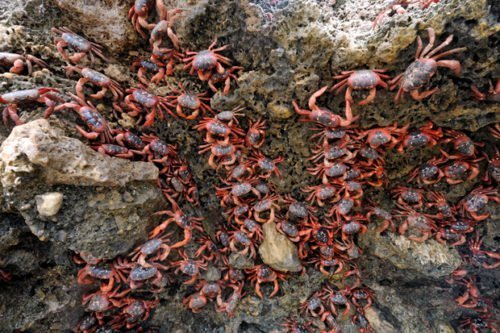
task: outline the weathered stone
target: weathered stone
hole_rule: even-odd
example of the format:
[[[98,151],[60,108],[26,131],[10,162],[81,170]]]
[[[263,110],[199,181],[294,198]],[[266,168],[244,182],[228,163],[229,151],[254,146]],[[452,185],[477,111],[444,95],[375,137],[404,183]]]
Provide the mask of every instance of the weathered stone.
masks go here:
[[[159,171],[152,163],[136,162],[105,156],[96,152],[78,140],[65,136],[43,119],[39,119],[20,126],[16,126],[0,148],[0,174],[4,195],[8,205],[16,208],[23,216],[32,233],[42,240],[50,240],[76,252],[89,252],[98,258],[112,258],[131,249],[138,241],[147,239],[147,234],[153,222],[149,216],[165,202],[155,183]],[[43,199],[47,192],[56,192],[65,197],[60,207],[44,207]],[[45,217],[40,219],[39,214]]]
[[[53,216],[57,214],[62,205],[63,199],[63,194],[58,192],[53,192],[49,193],[45,193],[41,195],[37,195],[35,198],[38,212],[42,217],[49,217]]]
[[[66,137],[54,128],[43,118],[24,125],[15,127],[0,148],[0,157],[1,181],[5,191],[17,187],[23,176],[35,172],[40,173],[39,177],[47,184],[54,185],[61,184],[85,186],[122,186],[133,181],[154,181],[158,176],[158,170],[152,163],[138,162],[132,163],[123,159],[112,158],[97,153],[77,139]]]
[[[69,25],[76,33],[83,31],[82,35],[95,42],[102,45],[107,49],[114,53],[123,51],[131,45],[138,42],[137,34],[134,30],[132,25],[127,18],[127,13],[129,8],[128,4],[121,1],[116,1],[98,0],[89,2],[85,1],[55,0],[56,5],[61,8],[71,21]]]
[[[421,243],[410,240],[403,236],[390,233],[386,236],[382,237],[376,233],[370,232],[363,237],[362,246],[367,252],[383,260],[386,260],[399,269],[412,270],[429,277],[438,278],[448,275],[461,265],[461,257],[454,248],[441,244],[436,241],[431,239]]]
[[[274,269],[284,272],[297,272],[301,270],[302,266],[299,260],[296,246],[285,236],[277,231],[275,222],[263,224],[264,240],[259,248],[259,253],[264,263],[265,263]]]

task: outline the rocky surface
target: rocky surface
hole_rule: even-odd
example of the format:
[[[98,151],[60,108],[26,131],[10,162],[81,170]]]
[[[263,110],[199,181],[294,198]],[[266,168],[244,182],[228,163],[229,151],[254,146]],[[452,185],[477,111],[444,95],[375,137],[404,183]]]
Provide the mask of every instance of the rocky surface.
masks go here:
[[[161,193],[155,185],[159,170],[151,163],[141,162],[133,162],[101,155],[77,139],[67,137],[43,119],[15,127],[0,147],[0,167],[2,188],[6,206],[19,212],[24,218],[32,233],[43,241],[50,240],[76,252],[88,252],[99,258],[113,258],[119,254],[125,253],[140,241],[145,240],[148,232],[153,224],[150,215],[161,207],[163,201]]]
[[[279,271],[286,272],[298,272],[303,268],[298,257],[297,247],[285,236],[277,231],[275,222],[263,224],[264,241],[259,248],[259,253],[264,263]]]
[[[473,138],[486,139],[484,126],[500,121],[499,103],[479,103],[471,98],[470,87],[473,83],[485,90],[490,79],[499,73],[498,60],[498,2],[482,0],[444,0],[426,10],[410,7],[406,14],[388,16],[378,28],[371,29],[377,13],[387,5],[387,1],[237,0],[167,1],[185,8],[185,15],[174,26],[183,46],[193,49],[205,48],[217,35],[221,44],[231,43],[229,56],[246,69],[240,77],[236,91],[228,96],[217,94],[211,101],[212,107],[223,110],[244,104],[251,118],[264,117],[270,124],[265,147],[268,156],[285,156],[282,180],[274,179],[278,192],[295,194],[312,179],[306,171],[311,145],[305,139],[309,127],[298,122],[291,105],[292,99],[305,106],[311,93],[332,82],[331,77],[343,70],[363,68],[387,68],[391,75],[402,72],[414,58],[416,35],[427,37],[424,28],[433,27],[442,41],[445,35],[454,34],[453,47],[467,46],[468,51],[453,56],[462,63],[462,75],[456,78],[448,69],[440,69],[431,82],[441,90],[423,103],[407,97],[404,103],[394,104],[393,93],[378,89],[376,103],[353,109],[363,127],[382,126],[396,122],[420,125],[428,118],[440,125],[471,131]],[[1,147],[2,213],[0,217],[0,268],[13,272],[13,281],[0,283],[0,331],[69,332],[81,317],[80,290],[75,281],[76,270],[71,260],[74,252],[87,251],[99,257],[111,258],[128,250],[145,237],[152,224],[148,218],[162,203],[162,197],[154,184],[157,170],[145,163],[137,164],[101,156],[73,137],[75,132],[38,120],[16,128],[10,135],[2,126],[0,133],[7,138]],[[360,264],[368,286],[376,291],[375,304],[366,314],[377,332],[454,332],[460,312],[452,299],[458,295],[444,282],[444,277],[460,265],[456,250],[431,241],[418,245],[400,236],[368,233],[362,242],[366,252]],[[50,70],[37,71],[30,77],[0,74],[0,92],[46,85],[70,91],[75,83],[65,78],[49,34],[50,27],[65,25],[103,44],[112,61],[103,71],[130,86],[134,80],[128,70],[132,58],[148,48],[139,40],[126,19],[128,5],[119,0],[81,1],[8,0],[0,3],[0,50],[34,54],[54,65]],[[300,304],[319,288],[324,279],[317,271],[310,270],[285,281],[277,298],[260,300],[252,294],[245,298],[231,319],[215,312],[212,305],[200,315],[185,311],[181,303],[188,287],[173,284],[168,291],[160,295],[161,303],[152,315],[151,324],[166,332],[281,332],[280,323],[290,315],[297,315]],[[201,142],[198,134],[186,123],[178,122],[159,127],[158,131],[170,142],[178,142],[183,156],[187,159],[199,184],[202,201],[201,213],[217,223],[219,211],[212,192],[217,178],[195,151]],[[431,151],[423,151],[420,155],[388,156],[387,167],[392,184],[398,185],[414,166],[427,158]],[[498,305],[498,272],[479,270],[481,291]],[[482,225],[487,232],[485,243],[491,248],[498,247],[499,236],[495,221],[496,214]],[[333,110],[343,110],[344,96],[325,95],[319,102]],[[443,188],[454,198],[462,196],[475,184],[467,183],[455,189]],[[297,267],[293,247],[289,248],[286,267]],[[344,333],[357,331],[348,318],[342,322]],[[23,119],[37,118],[35,111],[23,112]],[[369,193],[371,199],[385,197],[380,193]],[[243,268],[254,264],[243,262]]]

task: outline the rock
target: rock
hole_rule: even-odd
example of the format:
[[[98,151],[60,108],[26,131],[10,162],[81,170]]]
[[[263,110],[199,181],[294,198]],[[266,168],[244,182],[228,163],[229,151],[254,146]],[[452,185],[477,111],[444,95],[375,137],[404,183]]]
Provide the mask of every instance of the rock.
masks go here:
[[[381,236],[373,232],[371,232],[362,237],[362,246],[366,252],[390,263],[400,269],[407,270],[412,270],[429,277],[436,278],[443,277],[448,275],[461,265],[461,257],[454,248],[441,244],[436,241],[431,239],[421,243],[410,240],[403,236],[391,233],[386,236]]]
[[[158,170],[152,163],[138,162],[132,163],[126,160],[111,158],[97,153],[79,140],[63,136],[60,131],[51,127],[45,119],[39,119],[24,125],[15,127],[0,148],[1,170],[0,180],[5,190],[18,187],[18,182],[22,181],[21,177],[33,172],[39,172],[44,183],[53,185],[60,184],[86,186],[123,186],[134,181],[155,181],[158,176]]]
[[[118,53],[123,51],[128,47],[138,42],[138,36],[127,17],[127,14],[130,7],[118,0],[113,1],[101,0],[92,1],[56,0],[55,3],[68,17],[70,22],[68,25],[72,30],[83,35],[92,41],[102,45],[112,53]]]
[[[7,204],[17,209],[23,216],[32,233],[42,240],[50,240],[76,252],[89,252],[99,258],[112,258],[131,249],[138,241],[147,239],[147,233],[153,224],[150,215],[161,207],[164,201],[161,193],[154,183],[159,172],[152,163],[136,162],[104,156],[96,152],[78,140],[67,137],[42,118],[20,126],[16,126],[0,148],[0,178]],[[58,203],[63,195],[65,200]]]
[[[275,222],[263,224],[264,240],[259,248],[259,253],[264,263],[279,271],[286,272],[297,272],[303,269],[303,268],[298,257],[298,252],[296,246],[285,236],[277,231]]]
[[[53,192],[51,193],[46,193],[35,197],[37,208],[38,213],[43,217],[49,217],[53,216],[57,214],[62,205],[63,199],[63,194],[58,192]]]

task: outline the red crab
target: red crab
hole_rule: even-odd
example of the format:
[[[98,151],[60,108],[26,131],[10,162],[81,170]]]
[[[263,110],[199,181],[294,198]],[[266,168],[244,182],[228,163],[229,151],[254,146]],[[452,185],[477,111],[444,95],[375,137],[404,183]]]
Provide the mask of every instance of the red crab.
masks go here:
[[[26,67],[29,76],[32,74],[32,70],[33,64],[35,64],[42,68],[47,68],[48,64],[42,60],[31,55],[22,55],[14,53],[6,52],[0,52],[0,66],[8,68],[9,72],[17,74],[21,74]]]
[[[249,119],[249,128],[247,132],[245,141],[247,146],[255,149],[259,149],[263,144],[265,140],[265,133],[266,125],[265,120],[259,119],[254,123]]]
[[[73,94],[69,93],[74,101],[62,104],[56,107],[53,111],[59,111],[63,109],[69,108],[78,113],[82,121],[86,124],[90,131],[87,131],[77,125],[76,128],[79,133],[90,140],[96,140],[99,136],[102,142],[112,142],[112,137],[111,130],[106,120],[96,109],[92,104],[88,103]]]
[[[366,141],[372,149],[376,149],[382,146],[386,146],[388,148],[393,148],[400,142],[402,137],[406,135],[408,127],[407,125],[399,129],[398,130],[396,122],[393,126],[389,126],[377,128],[361,131],[356,139],[361,139],[367,137]]]
[[[175,273],[177,274],[181,272],[191,277],[187,280],[183,284],[190,285],[194,284],[200,275],[200,269],[204,270],[207,268],[207,264],[202,260],[195,260],[188,258],[184,251],[178,251],[183,260],[177,261],[172,263],[173,266],[176,267]]]
[[[94,54],[105,61],[110,61],[103,55],[103,47],[97,43],[91,42],[81,36],[76,34],[67,27],[56,28],[55,27],[50,30],[54,33],[61,35],[53,39],[59,53],[60,53],[64,60],[68,60],[75,64],[79,63],[84,56],[88,55],[90,57],[91,67],[94,63],[95,59]],[[65,50],[68,46],[78,52],[70,56]]]
[[[113,144],[100,144],[98,145],[92,145],[91,147],[95,150],[104,155],[117,157],[121,158],[130,159],[134,157],[134,153],[130,150],[128,148]]]
[[[394,11],[398,14],[402,14],[406,12],[405,8],[412,4],[420,4],[422,9],[426,9],[428,7],[433,3],[439,3],[440,0],[392,0],[386,8],[379,13],[373,23],[373,29],[381,22],[388,12]]]
[[[330,309],[335,316],[338,316],[337,307],[345,307],[344,311],[342,312],[342,316],[346,316],[351,310],[351,304],[348,298],[350,292],[346,289],[342,290],[334,290],[329,284],[325,284],[321,291],[321,296],[324,300],[328,302]]]
[[[128,95],[124,98],[125,106],[133,110],[127,113],[133,117],[135,117],[143,113],[147,113],[143,126],[147,127],[153,125],[157,114],[159,114],[159,119],[164,119],[164,115],[163,111],[167,112],[170,115],[175,118],[177,116],[169,109],[174,106],[170,104],[163,98],[154,95],[145,90],[134,88],[129,88],[127,91]]]
[[[339,274],[344,269],[345,265],[344,260],[340,259],[339,257],[335,258],[326,258],[322,255],[316,256],[311,260],[306,263],[313,263],[317,269],[326,276],[330,276],[332,275]]]
[[[400,186],[398,186],[391,191],[399,204],[403,206],[410,206],[418,208],[422,207],[424,202],[423,190],[419,189],[412,188]]]
[[[215,85],[219,83],[224,83],[224,87],[223,92],[224,95],[228,95],[230,90],[231,82],[232,78],[236,83],[238,79],[234,72],[244,69],[240,66],[233,66],[228,69],[225,69],[223,74],[216,71],[211,75],[209,81],[208,79],[208,84],[211,90],[215,93],[219,91],[219,90]]]
[[[119,308],[121,304],[121,300],[119,300],[132,290],[128,289],[120,292],[119,293],[120,287],[118,287],[112,291],[104,292],[100,290],[96,292],[82,296],[82,305],[84,305],[87,311],[94,312],[98,320],[102,325],[102,320],[105,316],[105,312],[114,308]]]
[[[66,69],[69,75],[75,71],[79,73],[82,77],[78,81],[75,88],[78,96],[83,100],[85,99],[84,92],[84,85],[89,82],[101,88],[99,92],[94,94],[90,94],[89,96],[96,99],[102,99],[105,95],[108,90],[112,92],[114,101],[116,102],[122,100],[123,96],[123,91],[119,84],[105,75],[90,68],[84,68],[77,66],[67,66]]]
[[[259,191],[254,187],[257,183],[257,179],[250,179],[243,182],[234,183],[229,187],[220,188],[216,187],[216,193],[217,197],[221,198],[221,206],[226,208],[229,203],[233,203],[236,205],[241,206],[244,204],[243,201],[248,198],[250,194],[253,194],[256,198],[260,199],[261,195]],[[251,195],[249,199],[253,199]]]
[[[393,232],[395,231],[395,227],[391,213],[384,209],[376,206],[371,206],[366,216],[368,221],[371,221],[372,216],[373,216],[383,221],[382,222],[381,224],[376,230],[379,234],[390,228],[390,231]]]
[[[313,317],[321,317],[322,315],[325,311],[325,307],[322,302],[321,298],[319,296],[319,292],[316,292],[316,293],[309,297],[301,306],[302,312]]]
[[[234,313],[238,304],[241,299],[243,295],[243,289],[244,283],[241,282],[236,284],[232,284],[228,285],[233,289],[233,292],[229,297],[226,302],[222,301],[222,300],[216,304],[218,305],[216,311],[219,312],[226,312],[229,317],[231,317]]]
[[[313,203],[316,201],[317,206],[323,207],[326,202],[335,202],[340,199],[337,191],[336,187],[326,184],[319,185],[313,186],[308,186],[301,190],[306,193],[310,193],[307,198],[307,201]]]
[[[458,207],[462,214],[467,214],[476,221],[481,221],[486,219],[490,216],[489,212],[485,211],[487,205],[490,200],[494,201],[499,204],[500,198],[498,194],[498,189],[492,188],[485,188],[481,186],[472,191],[459,203]],[[480,213],[484,210],[483,214]]]
[[[408,181],[410,182],[417,178],[417,183],[427,185],[432,185],[438,183],[445,175],[443,171],[441,170],[439,166],[447,161],[447,159],[444,155],[439,157],[434,157],[419,167],[414,170],[411,174],[411,176]]]
[[[471,333],[479,333],[484,332],[484,329],[489,329],[492,333],[496,333],[498,332],[495,326],[496,322],[492,317],[491,319],[492,313],[487,313],[489,314],[485,314],[473,317],[466,317],[460,321],[459,327],[462,329],[469,328]]]
[[[280,157],[273,159],[269,158],[265,156],[259,151],[253,152],[252,156],[249,160],[254,163],[255,163],[252,168],[255,173],[259,169],[260,173],[259,177],[265,179],[269,178],[273,174],[278,177],[281,177],[281,172],[277,166],[277,164],[283,162],[284,158],[280,156]]]
[[[261,289],[261,283],[274,283],[274,288],[272,292],[269,296],[271,299],[279,290],[279,284],[278,280],[284,280],[284,274],[277,272],[268,266],[263,264],[261,265],[257,265],[250,269],[245,270],[249,275],[249,279],[254,286],[255,284],[255,291],[258,296],[262,299],[264,298]]]
[[[453,219],[456,214],[456,210],[454,207],[450,206],[443,192],[430,191],[426,194],[429,201],[426,205],[428,207],[434,207],[437,209],[437,213],[434,217],[441,219]]]
[[[130,329],[136,327],[140,322],[144,322],[149,318],[150,310],[155,307],[159,304],[159,299],[149,300],[140,300],[135,298],[129,297],[120,300],[120,307],[124,307],[121,312],[123,316],[119,316],[108,324],[117,329],[123,328],[123,322],[125,322],[125,328]]]
[[[137,70],[137,74],[139,81],[147,87],[150,83],[158,83],[162,81],[165,76],[166,69],[164,65],[155,63],[150,61],[138,59],[132,63],[132,70],[135,71]],[[147,73],[151,73],[153,75],[150,79],[147,77]]]
[[[425,124],[418,129],[409,132],[402,137],[401,142],[397,149],[401,154],[406,149],[414,149],[423,147],[427,146],[432,147],[438,144],[438,140],[443,136],[442,128],[434,128],[434,124],[430,121]]]
[[[243,149],[242,140],[233,140],[233,143],[210,143],[203,145],[199,146],[199,154],[202,154],[206,152],[210,151],[210,155],[208,161],[208,165],[214,169],[218,169],[220,165],[221,166],[230,166],[234,165],[237,160],[237,153],[241,147]]]
[[[299,323],[296,318],[292,317],[286,320],[283,324],[280,324],[280,326],[284,327],[287,333],[309,333],[313,332],[312,329],[312,324],[309,320],[309,322],[301,322]]]
[[[309,100],[308,105],[311,111],[299,108],[298,104],[294,101],[292,102],[296,112],[300,115],[305,116],[305,118],[299,120],[302,122],[316,122],[322,125],[329,127],[344,127],[348,126],[357,119],[357,117],[353,117],[350,108],[346,107],[346,118],[344,119],[340,116],[333,113],[328,109],[317,106],[316,103],[317,98],[321,96],[327,90],[328,86],[325,86],[319,90],[312,95]]]
[[[436,224],[429,214],[420,213],[407,206],[403,206],[397,205],[401,209],[396,212],[395,216],[399,217],[404,219],[400,225],[398,230],[401,235],[405,235],[408,230],[413,234],[406,238],[418,242],[423,242],[428,239],[437,228]]]
[[[135,29],[143,38],[147,38],[147,36],[142,29],[151,30],[154,28],[155,24],[147,21],[149,14],[153,6],[153,0],[135,0],[134,5],[130,9],[128,13],[128,17],[131,21]]]
[[[141,138],[144,143],[147,143],[142,150],[133,150],[133,152],[139,155],[143,155],[147,161],[152,162],[164,164],[164,163],[168,163],[167,168],[168,170],[173,161],[177,161],[177,154],[176,147],[170,144],[168,144],[154,135],[143,135]]]
[[[6,127],[9,127],[9,119],[13,121],[17,125],[23,124],[18,115],[18,105],[30,102],[36,102],[43,103],[48,107],[45,111],[45,116],[46,118],[50,116],[54,110],[58,102],[62,102],[64,101],[53,93],[59,93],[59,89],[45,87],[41,88],[15,91],[6,93],[0,95],[0,104],[7,104],[3,110],[2,115],[3,121]]]
[[[166,215],[169,217],[158,226],[154,228],[149,237],[154,238],[161,234],[167,228],[169,224],[174,223],[184,231],[184,239],[170,246],[173,249],[177,248],[182,247],[188,244],[192,237],[193,230],[197,230],[203,233],[203,229],[200,223],[204,219],[200,218],[190,217],[184,214],[176,202],[169,196],[166,197],[170,202],[172,206],[172,210],[165,210],[154,213],[154,215]]]
[[[473,92],[475,99],[479,101],[485,101],[496,102],[496,103],[500,102],[500,78],[496,78],[496,82],[494,87],[491,81],[489,83],[489,89],[487,93],[483,93],[479,91],[477,87],[473,85],[471,88]]]
[[[278,210],[279,212],[280,206],[275,202],[279,199],[279,195],[267,195],[262,199],[254,203],[251,209],[254,218],[257,222],[262,223],[271,223],[275,221],[276,210]],[[267,217],[263,217],[264,214]]]
[[[476,147],[482,147],[485,145],[482,143],[474,142],[471,138],[464,133],[456,130],[447,129],[444,133],[446,137],[441,140],[442,143],[446,143],[451,142],[456,153],[448,156],[451,160],[452,159],[475,158],[478,152]]]
[[[500,253],[496,252],[483,250],[481,249],[482,245],[482,240],[477,232],[475,238],[469,240],[469,248],[472,254],[469,258],[471,262],[477,266],[481,266],[487,269],[497,269],[500,265]]]
[[[451,43],[453,36],[452,34],[440,45],[433,49],[435,38],[435,31],[431,28],[426,28],[429,35],[429,43],[422,51],[422,39],[417,35],[417,49],[414,62],[402,73],[389,82],[392,90],[399,86],[399,88],[394,100],[397,102],[401,100],[405,92],[409,92],[413,99],[418,101],[426,98],[435,93],[438,89],[437,87],[427,91],[419,92],[419,89],[427,83],[437,71],[438,67],[445,67],[451,69],[458,77],[461,69],[460,62],[456,60],[438,60],[451,54],[461,52],[466,50],[466,48],[457,48],[437,54],[435,54]]]
[[[205,117],[196,125],[192,128],[199,130],[200,131],[206,130],[205,142],[210,143],[218,142],[229,143],[231,135],[235,138],[243,136],[244,134],[243,130],[238,127],[227,124],[220,120],[215,117]]]
[[[451,185],[454,185],[462,183],[465,181],[470,181],[474,179],[478,176],[480,172],[479,165],[477,162],[482,160],[482,158],[478,158],[480,159],[471,160],[467,162],[459,160],[455,161],[448,165],[444,167],[443,171],[446,178],[446,182]]]
[[[190,68],[190,74],[192,74],[196,71],[200,80],[203,81],[208,81],[211,77],[213,73],[214,68],[218,74],[224,74],[226,70],[222,65],[223,64],[230,66],[232,60],[217,53],[222,51],[229,47],[229,45],[225,45],[221,47],[213,49],[217,43],[217,39],[216,37],[207,50],[203,50],[199,52],[186,51],[187,58],[182,61],[188,63],[184,66],[184,70]]]
[[[256,257],[256,251],[254,241],[243,231],[239,230],[237,231],[230,231],[228,239],[229,243],[229,247],[233,253],[237,253],[243,256],[249,255],[252,259]]]
[[[170,253],[171,247],[169,246],[171,233],[162,236],[162,237],[153,238],[148,241],[135,249],[128,255],[132,260],[144,267],[153,267],[145,261],[147,259],[153,261],[162,261],[166,259]]]
[[[77,282],[80,284],[90,284],[95,283],[93,279],[102,280],[108,280],[108,284],[101,284],[100,290],[104,292],[108,292],[112,290],[114,286],[115,282],[125,282],[126,280],[124,266],[120,261],[118,264],[95,264],[86,262],[86,266],[79,270],[77,276]],[[85,257],[80,257],[83,259]]]
[[[286,212],[285,219],[287,220],[291,219],[295,219],[301,221],[306,221],[313,217],[317,210],[316,208],[311,206],[304,202],[300,202],[293,198],[290,194],[285,194],[283,201],[288,207],[287,214]]]
[[[201,93],[197,94],[187,91],[182,84],[179,84],[179,89],[172,89],[172,95],[166,96],[166,99],[170,101],[175,106],[177,114],[181,117],[189,120],[196,119],[200,113],[205,114],[208,112],[213,113],[213,110],[203,101],[210,101],[210,97],[203,97],[208,93]],[[186,115],[185,110],[190,110],[192,114]]]
[[[162,265],[156,262],[152,263],[150,267],[144,267],[140,265],[131,265],[131,270],[127,281],[131,289],[137,289],[142,287],[145,283],[150,283],[149,290],[153,292],[161,292],[165,285],[165,277],[160,270],[164,271],[169,269],[170,267]],[[155,287],[156,289],[151,288]]]
[[[337,95],[347,84],[347,88],[345,96],[346,106],[350,105],[353,101],[351,94],[353,90],[369,90],[369,95],[363,100],[358,103],[358,105],[365,105],[373,101],[376,95],[376,87],[381,86],[386,89],[388,89],[388,84],[382,79],[389,79],[390,76],[383,74],[386,70],[384,69],[375,69],[373,70],[358,70],[344,71],[339,75],[333,77],[333,79],[340,79],[343,80],[333,86],[329,91],[334,91]]]
[[[152,47],[154,51],[156,50],[163,51],[163,45],[167,38],[167,36],[173,46],[173,49],[178,50],[180,47],[180,43],[178,38],[175,34],[172,28],[172,24],[182,11],[182,9],[175,8],[170,10],[165,10],[165,17],[155,24],[153,28],[150,32],[150,36],[149,43]]]

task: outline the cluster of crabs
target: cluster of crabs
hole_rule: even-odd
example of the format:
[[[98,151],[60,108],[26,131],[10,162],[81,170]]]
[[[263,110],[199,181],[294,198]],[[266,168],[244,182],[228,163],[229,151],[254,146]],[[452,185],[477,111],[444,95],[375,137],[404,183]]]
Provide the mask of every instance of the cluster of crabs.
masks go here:
[[[136,0],[128,16],[139,34],[149,41],[150,57],[137,59],[132,65],[138,81],[137,86],[125,89],[117,82],[92,68],[97,61],[108,62],[101,46],[65,28],[52,28],[57,51],[67,64],[66,75],[80,74],[74,93],[63,94],[59,89],[46,87],[2,94],[0,100],[5,106],[2,114],[5,127],[23,124],[18,113],[25,106],[36,102],[45,104],[45,117],[73,110],[82,122],[75,128],[96,151],[113,157],[153,162],[161,172],[157,183],[169,206],[154,214],[164,219],[149,233],[149,239],[126,256],[104,261],[87,253],[76,253],[73,260],[81,266],[77,275],[78,284],[98,288],[82,297],[87,314],[75,327],[74,332],[96,332],[100,329],[143,331],[151,310],[160,303],[159,293],[180,280],[189,291],[182,303],[193,312],[202,312],[211,301],[217,311],[232,316],[250,283],[260,298],[273,297],[279,293],[279,282],[294,274],[279,271],[261,262],[257,249],[264,239],[263,225],[270,225],[296,245],[303,268],[299,275],[314,267],[330,279],[302,303],[300,310],[307,318],[290,317],[282,326],[289,332],[342,332],[337,319],[350,318],[362,333],[374,332],[364,313],[375,301],[375,293],[364,284],[358,260],[364,252],[357,243],[372,223],[377,234],[397,233],[415,242],[424,242],[433,237],[441,243],[459,247],[465,263],[448,280],[461,293],[455,302],[467,311],[461,319],[460,327],[478,333],[485,327],[496,333],[490,301],[481,295],[470,270],[474,268],[495,269],[500,265],[498,252],[484,248],[477,229],[490,215],[487,203],[500,201],[497,187],[500,176],[500,154],[480,151],[481,143],[475,143],[466,133],[441,128],[430,122],[416,129],[397,125],[368,129],[360,128],[352,111],[354,97],[367,90],[369,95],[357,105],[366,105],[375,99],[377,86],[398,90],[394,101],[399,102],[407,92],[416,100],[428,99],[438,88],[423,91],[439,67],[450,68],[457,76],[460,72],[460,62],[443,58],[466,49],[442,50],[452,42],[452,35],[435,48],[435,32],[428,28],[429,42],[425,47],[418,36],[415,61],[401,74],[391,80],[384,70],[345,71],[333,78],[339,81],[329,90],[337,93],[346,88],[344,118],[319,105],[319,100],[328,90],[327,85],[311,95],[306,110],[293,100],[293,107],[303,122],[313,123],[311,139],[314,144],[308,170],[317,183],[305,187],[296,195],[276,193],[272,180],[282,176],[279,165],[285,158],[265,156],[261,149],[266,141],[266,122],[261,119],[246,119],[243,107],[217,113],[209,105],[211,93],[229,94],[241,67],[232,65],[232,60],[221,54],[229,45],[217,47],[217,38],[203,51],[182,50],[172,27],[173,20],[181,18],[183,10],[167,8],[161,0]],[[220,200],[223,222],[212,233],[204,229],[202,217],[192,216],[185,207],[200,205],[198,191],[186,161],[179,156],[176,146],[166,142],[153,132],[153,126],[163,121],[175,121],[179,118],[191,121],[202,118],[192,129],[201,132],[204,143],[198,148],[220,180],[215,194]],[[387,210],[366,198],[366,190],[388,188],[385,165],[387,152],[403,153],[431,148],[436,155],[410,173],[406,186],[391,187],[393,207]],[[17,74],[31,74],[33,66],[48,68],[48,64],[36,57],[0,52],[0,65]],[[200,85],[206,84],[207,92],[191,92],[184,83],[171,84],[173,76],[187,70]],[[479,184],[461,199],[450,201],[443,189],[463,183]],[[471,87],[477,101],[498,102],[500,85],[499,80],[486,94]],[[167,96],[158,96],[148,88],[154,85],[167,85],[171,89]],[[95,106],[96,102],[109,104],[110,123]],[[135,128],[121,128],[115,124],[119,119],[133,119]],[[420,3],[424,9],[437,0],[397,2],[396,6]],[[498,125],[490,127],[492,140],[500,140],[500,129]],[[9,272],[0,270],[0,280],[10,280]],[[256,264],[244,267],[237,264],[242,259]],[[385,11],[376,20],[381,21]]]

